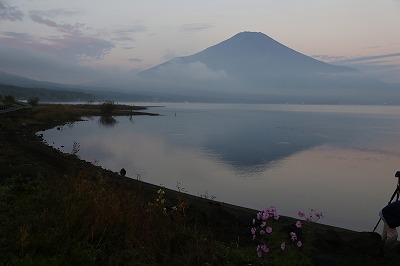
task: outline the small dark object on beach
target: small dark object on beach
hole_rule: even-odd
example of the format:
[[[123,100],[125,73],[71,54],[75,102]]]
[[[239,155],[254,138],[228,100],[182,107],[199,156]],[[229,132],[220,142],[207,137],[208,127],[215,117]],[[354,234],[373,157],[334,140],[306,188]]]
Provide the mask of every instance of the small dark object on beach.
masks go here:
[[[127,175],[126,174],[126,171],[123,167],[120,171],[120,175],[123,176]]]

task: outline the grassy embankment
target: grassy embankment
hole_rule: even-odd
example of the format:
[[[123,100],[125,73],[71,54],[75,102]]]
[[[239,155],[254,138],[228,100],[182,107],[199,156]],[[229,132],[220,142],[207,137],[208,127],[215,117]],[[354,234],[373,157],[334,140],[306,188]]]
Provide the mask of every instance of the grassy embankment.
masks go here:
[[[1,114],[0,163],[0,257],[6,265],[86,265],[90,264],[117,265],[170,265],[223,264],[231,259],[233,253],[228,245],[216,240],[217,235],[223,236],[227,233],[237,235],[242,232],[235,231],[235,221],[219,221],[215,217],[221,209],[218,205],[208,208],[215,203],[204,201],[195,207],[179,193],[166,190],[157,192],[159,188],[146,183],[128,179],[85,162],[73,155],[63,154],[43,144],[34,132],[72,121],[78,120],[82,115],[99,115],[99,106],[92,106],[41,105],[30,110],[21,110],[11,113]],[[113,114],[135,115],[139,113],[130,106],[125,107],[119,106]],[[244,248],[240,253],[239,260],[250,260]],[[222,229],[217,223],[225,223],[226,229]],[[194,209],[206,207],[208,211],[199,211]],[[254,248],[252,248],[250,258],[254,257]]]
[[[241,265],[269,263],[273,262],[277,265],[307,265],[318,248],[315,236],[300,235],[303,241],[303,248],[289,247],[290,239],[288,232],[293,231],[295,220],[283,217],[277,222],[271,221],[274,231],[274,239],[280,238],[287,239],[287,248],[284,254],[279,253],[280,241],[267,242],[271,249],[269,254],[260,259],[255,256],[256,243],[252,240],[250,230],[256,211],[188,195],[184,193],[173,191],[121,176],[81,160],[75,155],[65,154],[43,144],[35,132],[77,120],[84,116],[100,114],[99,106],[89,105],[74,106],[60,105],[40,105],[29,109],[25,109],[0,115],[0,251],[1,265]],[[130,106],[119,106],[112,114],[127,115],[144,114]],[[303,228],[310,229],[312,225],[305,223]],[[273,245],[278,246],[273,250]]]

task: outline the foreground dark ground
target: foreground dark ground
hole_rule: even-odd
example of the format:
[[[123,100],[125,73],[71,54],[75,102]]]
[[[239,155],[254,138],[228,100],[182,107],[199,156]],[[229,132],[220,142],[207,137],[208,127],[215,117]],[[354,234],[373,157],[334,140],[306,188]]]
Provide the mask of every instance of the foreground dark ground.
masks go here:
[[[0,114],[0,265],[262,265],[265,261],[258,259],[255,252],[257,244],[252,240],[250,230],[257,211],[197,197],[163,188],[128,178],[81,160],[76,155],[64,154],[44,144],[36,132],[77,120],[83,116],[100,114],[95,106],[40,105],[36,107]],[[376,233],[358,232],[317,224],[306,224],[305,229],[313,231],[313,236],[309,238],[300,254],[296,251],[275,262],[268,261],[271,265],[400,265],[400,257],[397,251],[380,255],[380,235]],[[112,115],[153,115],[138,107],[121,106]],[[296,219],[281,216],[279,226],[281,231],[290,230]]]

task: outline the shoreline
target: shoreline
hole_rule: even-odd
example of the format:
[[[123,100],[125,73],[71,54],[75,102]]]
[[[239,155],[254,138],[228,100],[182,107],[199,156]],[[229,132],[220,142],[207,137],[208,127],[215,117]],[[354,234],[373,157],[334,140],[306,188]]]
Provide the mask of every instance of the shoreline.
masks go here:
[[[0,174],[0,184],[13,176],[41,176],[46,179],[53,179],[60,175],[68,175],[77,171],[94,172],[101,173],[108,177],[109,182],[121,189],[134,191],[140,188],[146,197],[151,198],[160,187],[152,184],[126,177],[92,164],[70,154],[65,154],[43,143],[41,137],[36,135],[36,132],[64,125],[69,122],[77,121],[84,116],[98,114],[98,110],[89,109],[85,110],[65,105],[50,106],[46,105],[40,105],[31,109],[20,110],[10,113],[0,114],[0,148],[2,152],[0,159],[0,166],[2,170]],[[379,257],[380,234],[375,233],[354,231],[323,224],[315,224],[315,231],[318,237],[318,253],[341,262],[336,265],[365,265],[365,259],[370,262],[375,261],[376,265],[392,265],[386,263],[400,257],[392,255],[389,259]],[[207,223],[218,224],[214,227],[219,230],[225,227],[230,227],[234,222],[237,232],[237,236],[226,236],[225,241],[234,241],[239,236],[243,245],[254,245],[249,236],[251,221],[259,211],[243,207],[207,199],[173,190],[162,188],[171,199],[182,197],[187,201],[193,212],[199,213],[205,217]],[[129,105],[110,115],[159,115],[142,111],[147,107],[139,107],[133,111]],[[281,223],[286,224],[292,223],[297,219],[289,217],[281,217]],[[46,118],[46,112],[55,112],[55,108],[68,114],[61,115],[53,114]],[[44,109],[44,113],[35,113],[40,109]],[[33,119],[34,114],[39,116]]]

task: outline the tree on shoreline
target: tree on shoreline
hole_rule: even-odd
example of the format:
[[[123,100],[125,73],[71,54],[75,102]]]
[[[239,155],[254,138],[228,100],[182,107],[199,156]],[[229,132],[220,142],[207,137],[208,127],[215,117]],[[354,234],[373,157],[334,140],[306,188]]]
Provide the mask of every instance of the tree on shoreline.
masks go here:
[[[116,104],[111,100],[107,100],[100,104],[100,110],[102,114],[106,116],[111,115],[111,114],[116,108]]]
[[[39,102],[39,98],[37,97],[30,97],[27,99],[27,103],[33,106],[36,106]]]

